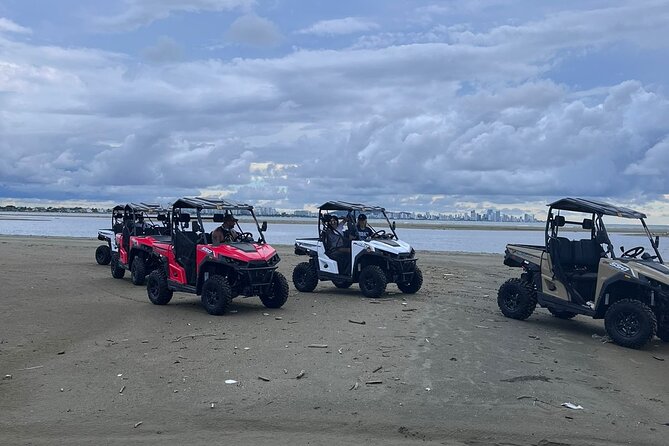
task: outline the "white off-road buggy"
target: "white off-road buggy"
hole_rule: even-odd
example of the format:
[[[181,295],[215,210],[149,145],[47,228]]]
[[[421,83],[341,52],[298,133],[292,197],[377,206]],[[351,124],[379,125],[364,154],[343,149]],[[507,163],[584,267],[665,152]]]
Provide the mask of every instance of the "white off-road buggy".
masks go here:
[[[97,239],[105,243],[98,246],[95,252],[95,258],[97,263],[101,265],[107,265],[110,263],[113,253],[118,251],[116,240],[116,234],[122,231],[123,223],[123,219],[124,205],[116,205],[112,211],[111,223],[112,229],[99,229]]]
[[[395,229],[395,223],[390,223],[383,207],[336,201],[329,201],[319,207],[318,229],[319,237],[296,239],[295,246],[295,254],[309,256],[309,261],[300,263],[294,269],[292,278],[295,288],[302,292],[312,292],[320,281],[332,281],[337,288],[347,288],[358,282],[363,295],[374,298],[381,296],[385,291],[388,283],[395,283],[402,292],[412,294],[420,290],[423,280],[422,272],[416,264],[415,251],[409,244],[398,239]],[[353,225],[360,213],[384,219],[389,229],[372,230],[374,235],[362,240],[352,235],[355,231]],[[334,255],[332,246],[328,246],[327,231],[330,230],[327,223],[334,214],[348,222],[348,227],[342,235],[347,242],[345,248]]]

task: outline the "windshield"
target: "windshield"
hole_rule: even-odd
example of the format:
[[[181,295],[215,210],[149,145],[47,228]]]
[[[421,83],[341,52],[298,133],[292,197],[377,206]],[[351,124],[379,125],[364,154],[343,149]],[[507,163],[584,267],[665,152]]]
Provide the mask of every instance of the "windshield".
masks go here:
[[[602,219],[606,227],[609,237],[613,246],[616,257],[621,257],[624,252],[629,252],[636,247],[639,252],[636,257],[640,259],[650,256],[657,256],[654,245],[654,237],[652,231],[644,225],[642,220],[630,219],[611,216],[603,216]],[[660,243],[659,256],[663,259],[669,257],[669,247]]]

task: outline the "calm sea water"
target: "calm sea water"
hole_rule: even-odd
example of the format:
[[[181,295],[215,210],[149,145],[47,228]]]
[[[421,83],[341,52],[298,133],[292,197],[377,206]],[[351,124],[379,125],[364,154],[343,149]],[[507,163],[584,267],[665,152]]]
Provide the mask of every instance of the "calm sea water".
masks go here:
[[[397,221],[397,233],[401,239],[408,242],[417,250],[440,251],[453,251],[477,253],[503,253],[506,243],[544,244],[544,232],[528,229],[532,227],[543,228],[543,223],[526,223],[524,227],[501,222],[496,230],[484,229],[440,229],[404,228],[401,221]],[[110,218],[105,216],[94,216],[87,214],[60,214],[0,213],[0,235],[10,235],[84,237],[97,238],[97,230],[110,227]],[[316,219],[298,221],[294,223],[282,223],[274,222],[269,224],[266,238],[269,243],[275,244],[292,245],[296,238],[317,236]],[[647,238],[637,235],[628,235],[612,232],[611,237],[617,250],[622,245],[628,248],[636,246],[645,246],[648,250],[650,246]],[[669,238],[664,238],[661,242],[661,252],[664,258],[669,260]],[[241,222],[242,228],[257,234],[253,223]],[[210,231],[216,227],[217,223],[206,223],[205,228]],[[381,222],[369,222],[378,229],[383,228]],[[568,237],[582,238],[584,233],[573,233]]]

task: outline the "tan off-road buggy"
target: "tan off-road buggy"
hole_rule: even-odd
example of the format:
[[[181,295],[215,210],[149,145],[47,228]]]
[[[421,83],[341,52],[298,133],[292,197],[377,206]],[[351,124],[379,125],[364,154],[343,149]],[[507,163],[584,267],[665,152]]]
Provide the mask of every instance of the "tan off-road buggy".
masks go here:
[[[656,335],[669,343],[669,268],[664,263],[658,248],[659,237],[654,238],[645,222],[646,215],[637,211],[600,202],[576,198],[564,198],[549,205],[544,246],[508,244],[506,249],[504,262],[507,266],[523,268],[521,277],[508,280],[499,288],[497,305],[505,316],[521,320],[528,318],[538,304],[546,308],[556,317],[570,319],[580,314],[604,320],[607,334],[618,345],[640,349]],[[650,252],[642,245],[625,250],[621,245],[622,254],[618,258],[603,221],[603,216],[639,220],[642,226],[644,243]]]

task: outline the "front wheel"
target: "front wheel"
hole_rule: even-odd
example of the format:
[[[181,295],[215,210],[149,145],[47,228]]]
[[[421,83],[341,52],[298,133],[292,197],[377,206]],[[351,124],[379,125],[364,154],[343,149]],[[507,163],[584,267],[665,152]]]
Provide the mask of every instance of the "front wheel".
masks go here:
[[[272,282],[269,287],[269,293],[260,295],[260,298],[265,307],[270,308],[279,308],[283,306],[287,300],[289,295],[289,287],[286,279],[280,272],[275,272],[273,276]]]
[[[312,292],[316,287],[318,283],[318,279],[316,271],[310,262],[301,262],[293,269],[292,279],[296,289],[301,292]]]
[[[232,293],[227,280],[224,276],[218,275],[212,275],[203,283],[201,298],[202,304],[207,312],[212,315],[221,315],[227,312],[232,301]]]
[[[625,347],[638,349],[642,347],[653,338],[657,329],[657,321],[655,315],[648,305],[640,301],[632,299],[623,299],[612,304],[605,313],[605,329],[610,338],[617,344]]]
[[[110,264],[111,274],[113,278],[120,279],[124,277],[125,273],[125,269],[120,266],[120,261],[118,253],[113,253],[111,257]]]
[[[101,245],[96,249],[95,256],[96,262],[100,265],[108,265],[111,260],[111,248],[107,245]]]
[[[416,265],[412,278],[408,282],[398,283],[397,285],[400,290],[404,293],[409,294],[413,294],[420,290],[422,286],[423,282],[423,277],[422,272]]]
[[[387,283],[386,273],[377,265],[367,265],[361,272],[359,278],[359,286],[362,292],[366,297],[375,298],[380,297],[385,291]]]
[[[507,280],[499,289],[498,294],[498,305],[502,313],[507,317],[519,320],[523,320],[528,318],[532,314],[536,307],[537,301],[536,293],[533,286],[529,283],[521,279],[515,278]]]
[[[156,305],[166,305],[171,300],[173,293],[168,286],[166,275],[161,269],[156,269],[148,276],[147,283],[147,292],[149,300]]]
[[[139,256],[135,256],[135,257],[132,263],[131,270],[131,279],[133,284],[139,286],[144,284],[146,276],[146,267],[145,262],[143,258]]]

